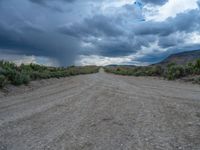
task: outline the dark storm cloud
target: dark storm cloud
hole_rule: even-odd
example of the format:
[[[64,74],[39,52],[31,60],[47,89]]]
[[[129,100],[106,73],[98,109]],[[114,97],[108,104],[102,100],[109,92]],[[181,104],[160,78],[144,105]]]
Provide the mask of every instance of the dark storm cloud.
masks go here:
[[[66,2],[70,3],[75,1],[79,1],[77,0],[30,0],[31,2],[36,3],[42,5],[46,5],[48,3],[57,1],[60,2],[58,1],[62,2]],[[150,4],[161,5],[165,4],[168,0],[142,0],[142,2],[146,4],[146,3]],[[93,1],[91,0],[85,0],[88,1]]]
[[[129,55],[134,52],[133,47],[134,49],[134,45],[130,42],[128,40],[126,41],[120,41],[117,39],[113,40],[111,40],[100,42],[99,41],[96,45],[96,47],[99,51],[99,54],[103,56],[112,57],[128,56]]]
[[[54,30],[54,24],[63,20],[60,17],[60,15],[57,15],[50,10],[45,10],[31,5],[25,1],[18,2],[10,0],[10,3],[7,1],[3,1],[2,5],[0,5],[0,11],[1,9],[0,18],[0,54],[3,50],[6,54],[5,49],[9,53],[24,55],[31,55],[48,57],[56,60],[62,65],[68,65],[73,64],[78,50],[80,49],[79,44],[80,46],[79,42],[73,38],[66,35],[60,34]],[[31,9],[28,7],[32,8],[29,13],[26,9]],[[6,7],[10,4],[11,3],[10,7]],[[24,10],[27,13],[23,13]],[[37,10],[33,8],[38,8]]]
[[[151,51],[138,59],[140,61],[145,61],[152,62],[157,61],[169,54],[175,52],[198,48],[199,45],[188,45],[181,34],[185,34],[200,31],[200,10],[198,9],[187,11],[160,22],[152,21],[141,21],[141,14],[137,14],[134,4],[127,4],[119,7],[109,6],[109,11],[105,11],[101,5],[106,3],[105,7],[115,1],[107,0],[98,1],[87,0],[85,1],[77,0],[22,0],[18,1],[14,0],[0,0],[0,54],[3,50],[11,53],[20,54],[50,57],[58,60],[61,65],[66,65],[73,64],[77,55],[94,55],[110,57],[117,57],[133,55],[145,49]],[[167,2],[166,0],[143,0],[143,4],[162,5]],[[158,47],[152,49],[152,44],[155,44],[156,42]],[[165,49],[165,51],[161,51],[156,48]]]
[[[138,61],[154,63],[160,61],[171,54],[180,52],[185,51],[196,50],[200,50],[200,44],[187,44],[184,42],[185,38],[189,38],[181,35],[181,33],[190,33],[195,32],[199,32],[200,28],[200,9],[195,9],[197,10],[193,10],[179,14],[174,18],[170,18],[165,21],[161,22],[143,22],[134,27],[134,33],[135,32],[137,36],[142,37],[146,35],[151,35],[156,38],[157,36],[158,40],[158,46],[160,46],[160,48],[164,48],[167,49],[163,52],[164,51],[158,51],[158,49],[154,49],[150,54],[145,55],[142,57],[138,59]],[[176,33],[180,33],[180,34],[177,35]],[[147,48],[148,50],[148,45]]]
[[[162,48],[168,48],[178,45],[179,43],[183,43],[184,41],[184,39],[181,39],[183,38],[175,34],[172,34],[168,36],[159,37],[159,40],[158,45]]]
[[[133,36],[125,35],[127,36],[109,37],[101,37],[101,40],[87,39],[88,44],[89,43],[92,43],[93,46],[92,49],[88,49],[90,52],[91,53],[95,50],[97,54],[101,56],[112,57],[128,56],[129,55],[135,53],[139,50],[140,50],[142,46],[144,46],[148,47],[150,42],[155,42],[156,38],[157,37],[151,36],[145,36],[145,38],[143,37],[137,36]]]
[[[167,49],[163,52],[164,51],[159,51],[156,49],[152,50],[152,52],[138,59],[139,60],[137,61],[154,63],[160,61],[171,54],[181,52],[183,51],[198,50],[200,49],[200,44],[191,44],[191,45],[184,42],[185,38],[189,38],[181,35],[181,32],[185,34],[195,32],[199,32],[200,28],[200,9],[195,9],[197,10],[191,10],[191,11],[179,14],[174,18],[169,18],[166,20],[162,22],[154,22],[152,21],[148,22],[144,22],[136,25],[134,29],[134,33],[139,37],[147,35],[151,35],[158,39],[158,46],[161,48]]]
[[[198,9],[190,11],[188,11],[190,12],[178,14],[175,18],[169,18],[165,21],[161,22],[154,22],[152,21],[140,23],[135,26],[135,33],[138,35],[143,35],[154,34],[162,36],[167,36],[172,33],[177,32],[184,32],[188,33],[189,32],[198,31],[200,28],[200,10]]]
[[[197,1],[197,3],[200,9],[200,1]]]
[[[113,19],[102,15],[97,15],[93,17],[85,19],[84,22],[74,24],[66,26],[60,27],[59,30],[62,33],[72,36],[82,38],[94,36],[96,37],[107,36],[119,36],[123,34],[123,30],[118,27],[118,25],[112,20]]]
[[[136,60],[136,61],[143,62],[147,62],[151,64],[153,64],[157,62],[161,61],[165,58],[171,54],[167,51],[168,52],[156,52],[158,53],[155,52],[144,56],[137,59]]]
[[[96,51],[96,53],[102,56],[113,57],[126,56],[134,52],[138,49],[140,49],[142,43],[147,45],[147,43],[143,42],[146,40],[137,39],[138,41],[137,42],[134,36],[127,28],[126,23],[128,19],[135,19],[134,13],[129,13],[134,9],[132,5],[126,5],[121,8],[122,11],[117,14],[111,16],[101,15],[98,14],[91,17],[85,19],[81,22],[66,25],[58,28],[58,31],[63,34],[77,38],[79,40],[89,44],[92,45],[92,48],[86,48],[93,53],[92,51]],[[132,9],[129,8],[131,7]]]
[[[62,5],[58,5],[64,3],[64,2],[68,3],[72,3],[77,0],[28,0],[31,2],[37,4],[41,6],[46,7],[58,12],[63,12],[63,10],[61,6]]]
[[[60,2],[58,1],[63,2],[69,2],[70,3],[76,1],[74,0],[30,0],[31,2],[36,3],[42,5],[46,5],[48,3],[53,2],[57,2],[55,1]]]
[[[81,22],[64,26],[65,27],[58,28],[60,32],[77,38],[80,40],[85,41],[94,45],[95,49],[98,49],[98,53],[101,55],[111,57],[122,56],[126,56],[137,51],[141,49],[142,46],[148,47],[150,43],[152,43],[158,40],[158,45],[162,48],[169,48],[175,46],[180,43],[184,41],[181,37],[177,37],[174,33],[181,32],[189,33],[200,29],[200,14],[198,9],[185,13],[179,14],[174,18],[170,18],[162,22],[156,22],[152,21],[146,22],[140,22],[133,24],[131,29],[127,24],[123,24],[123,19],[119,22],[117,18],[123,18],[119,15],[110,17],[102,16],[93,16],[92,18],[88,18]],[[93,40],[95,39],[102,39],[100,40]],[[124,21],[126,19],[124,15]]]
[[[158,5],[162,5],[166,3],[168,0],[142,0],[142,2],[147,3]]]
[[[29,26],[22,28],[22,31],[17,31],[13,29],[3,25],[0,22],[0,48],[2,49],[6,49],[11,50],[11,54],[13,52],[18,54],[22,54],[40,56],[45,56],[56,59],[60,62],[61,65],[66,65],[73,64],[74,59],[79,43],[77,42],[72,38],[67,36],[63,37],[62,35],[56,33],[50,32],[46,32],[38,29],[38,28],[31,26]]]

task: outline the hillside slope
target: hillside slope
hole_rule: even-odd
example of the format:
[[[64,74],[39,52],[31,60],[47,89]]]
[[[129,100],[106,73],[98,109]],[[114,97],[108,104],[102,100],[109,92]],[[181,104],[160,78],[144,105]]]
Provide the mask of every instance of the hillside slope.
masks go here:
[[[162,65],[164,66],[170,63],[174,63],[173,62],[177,64],[182,65],[186,64],[190,62],[194,62],[195,60],[200,59],[200,50],[196,50],[192,51],[188,51],[179,53],[173,54],[169,56],[165,59],[159,63],[158,64],[158,65]]]

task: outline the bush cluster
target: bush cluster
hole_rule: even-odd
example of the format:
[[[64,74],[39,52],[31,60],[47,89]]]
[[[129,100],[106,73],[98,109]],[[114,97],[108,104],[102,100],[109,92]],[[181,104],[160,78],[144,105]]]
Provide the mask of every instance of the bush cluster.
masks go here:
[[[122,75],[137,76],[161,76],[163,73],[163,69],[159,66],[155,66],[149,67],[151,66],[145,67],[141,67],[141,66],[139,67],[105,67],[105,71],[111,73]]]
[[[77,75],[83,74],[87,74],[94,73],[98,72],[99,68],[100,67],[94,66],[90,66],[78,67],[72,66],[67,68],[59,67],[60,68],[55,67],[51,67],[43,66],[35,64],[31,64],[27,65],[21,64],[23,65],[18,66],[13,63],[5,61],[0,61],[0,86],[1,88],[10,83],[11,84],[15,85],[28,84],[30,81],[35,80],[41,79],[58,78]]]
[[[105,67],[105,71],[111,73],[122,75],[139,76],[158,76],[163,77],[169,80],[173,80],[187,76],[192,75],[200,75],[200,59],[199,59],[194,63],[189,63],[186,65],[176,65],[175,63],[171,63],[167,65],[167,67],[156,66],[132,67],[121,66],[113,67]]]
[[[7,81],[6,77],[4,75],[0,75],[0,88],[4,87],[6,85]]]

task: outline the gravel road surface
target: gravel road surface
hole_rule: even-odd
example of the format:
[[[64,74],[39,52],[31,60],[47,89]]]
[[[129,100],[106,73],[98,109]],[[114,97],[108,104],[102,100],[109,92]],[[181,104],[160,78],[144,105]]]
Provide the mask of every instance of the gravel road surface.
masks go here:
[[[95,74],[79,76],[61,79],[33,90],[13,95],[5,96],[0,98],[0,150],[200,150],[200,86],[189,84],[162,80],[151,78],[119,76],[105,73],[102,69],[99,73]]]

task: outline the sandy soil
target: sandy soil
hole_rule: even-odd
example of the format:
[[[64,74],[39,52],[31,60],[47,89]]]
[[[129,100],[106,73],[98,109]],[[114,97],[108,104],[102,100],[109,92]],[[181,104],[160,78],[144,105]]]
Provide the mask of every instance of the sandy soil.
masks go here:
[[[151,78],[133,77],[126,77],[108,74],[104,73],[102,69],[98,74],[87,75],[55,80],[51,82],[45,83],[28,90],[23,90],[24,92],[5,95],[0,97],[0,150],[200,150],[200,86],[196,85],[165,81]]]

